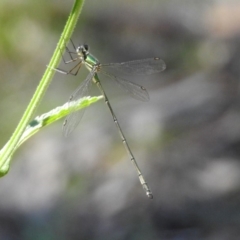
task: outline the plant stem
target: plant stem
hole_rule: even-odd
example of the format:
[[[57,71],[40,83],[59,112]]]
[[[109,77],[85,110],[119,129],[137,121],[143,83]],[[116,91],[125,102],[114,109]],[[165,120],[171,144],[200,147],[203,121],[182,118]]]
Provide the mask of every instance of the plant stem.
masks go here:
[[[55,71],[49,68],[47,68],[33,96],[17,127],[1,153],[0,158],[0,175],[4,175],[8,172],[9,168],[9,163],[8,161],[13,153],[27,125],[31,120],[36,109],[43,97],[53,77]],[[61,59],[61,54],[59,50],[64,48],[66,43],[70,38],[77,23],[78,18],[81,12],[85,0],[76,0],[71,11],[68,19],[62,34],[52,57],[49,64],[52,68],[56,68],[59,63]]]

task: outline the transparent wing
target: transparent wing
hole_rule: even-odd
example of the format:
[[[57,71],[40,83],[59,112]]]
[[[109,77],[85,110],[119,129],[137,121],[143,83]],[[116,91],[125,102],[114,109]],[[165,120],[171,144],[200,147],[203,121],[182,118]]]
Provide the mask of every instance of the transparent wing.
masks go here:
[[[127,74],[132,74],[147,75],[151,74],[158,73],[166,69],[166,65],[164,61],[162,59],[155,57],[157,58],[152,58],[140,60],[131,61],[127,62],[120,63],[116,63],[102,64],[100,65],[103,70],[109,72],[107,71],[115,70],[120,71]]]
[[[74,108],[72,111],[66,118],[63,124],[63,135],[66,137],[75,129],[81,120],[82,117],[85,111],[85,108],[82,109],[77,111],[74,111]],[[89,89],[91,85],[92,81],[92,79],[95,73],[95,69],[93,69],[88,75],[84,82],[80,84],[80,85],[75,92],[71,95],[68,103],[70,104],[72,101],[76,101],[79,99],[88,95]]]
[[[117,82],[119,86],[123,88],[130,96],[138,100],[144,101],[148,101],[149,100],[149,96],[147,90],[142,86],[129,81],[119,77],[117,77],[111,74],[101,70],[100,73],[105,75],[116,81],[114,82]]]

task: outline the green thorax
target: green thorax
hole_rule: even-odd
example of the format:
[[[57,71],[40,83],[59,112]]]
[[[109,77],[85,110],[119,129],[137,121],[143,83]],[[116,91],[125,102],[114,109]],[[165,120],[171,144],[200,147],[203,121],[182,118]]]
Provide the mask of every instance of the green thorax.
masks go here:
[[[99,62],[97,58],[90,53],[89,53],[86,58],[85,61],[87,69],[88,68],[92,69],[95,65],[99,64]]]

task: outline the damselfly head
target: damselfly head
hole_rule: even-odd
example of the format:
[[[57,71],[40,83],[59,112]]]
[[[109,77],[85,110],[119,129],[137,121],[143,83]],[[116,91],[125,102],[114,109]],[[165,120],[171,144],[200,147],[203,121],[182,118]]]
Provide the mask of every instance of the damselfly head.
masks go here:
[[[89,53],[88,50],[89,48],[87,44],[82,44],[84,45],[81,45],[76,48],[76,52],[80,55],[82,55],[84,58],[85,59]]]
[[[88,52],[88,45],[87,44],[83,44],[83,45],[78,46],[76,50],[76,52],[82,54],[82,55],[86,55]]]

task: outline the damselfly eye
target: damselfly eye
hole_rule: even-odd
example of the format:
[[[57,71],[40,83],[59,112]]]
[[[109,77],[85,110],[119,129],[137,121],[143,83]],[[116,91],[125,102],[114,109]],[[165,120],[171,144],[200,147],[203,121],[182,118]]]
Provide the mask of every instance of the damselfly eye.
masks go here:
[[[83,46],[86,51],[90,50],[89,49],[89,46],[86,44],[83,45]]]
[[[76,51],[77,53],[82,52],[82,46],[78,46],[76,49]]]

